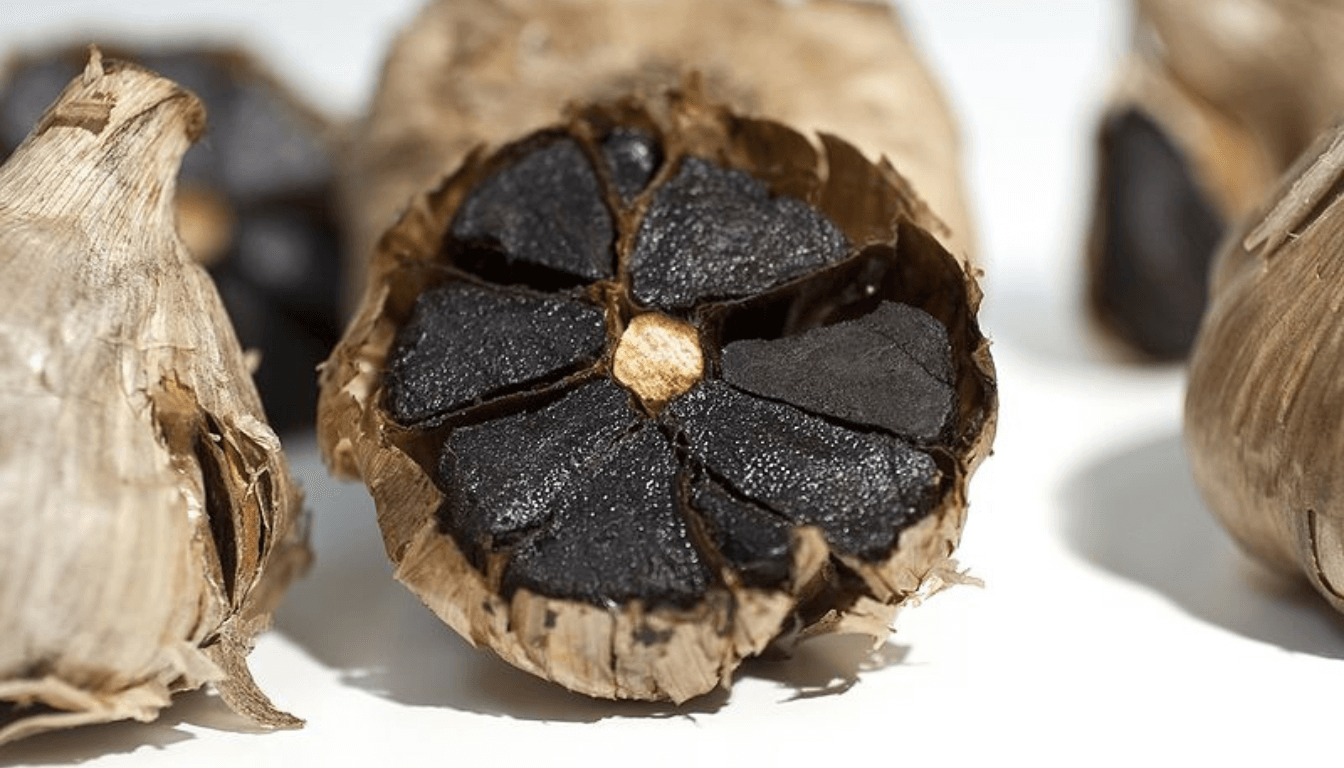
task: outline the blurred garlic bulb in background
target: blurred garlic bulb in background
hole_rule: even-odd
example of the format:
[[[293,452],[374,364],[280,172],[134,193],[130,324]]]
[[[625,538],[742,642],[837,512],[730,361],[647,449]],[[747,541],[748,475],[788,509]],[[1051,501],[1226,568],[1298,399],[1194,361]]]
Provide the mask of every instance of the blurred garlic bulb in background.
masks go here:
[[[1091,311],[1107,336],[1135,355],[1154,360],[1185,359],[1205,307],[1210,262],[1224,233],[1247,216],[1301,151],[1344,110],[1344,2],[1333,0],[1137,0],[1132,52],[1119,71],[1108,110],[1101,120],[1097,189],[1087,253],[1088,299]]]

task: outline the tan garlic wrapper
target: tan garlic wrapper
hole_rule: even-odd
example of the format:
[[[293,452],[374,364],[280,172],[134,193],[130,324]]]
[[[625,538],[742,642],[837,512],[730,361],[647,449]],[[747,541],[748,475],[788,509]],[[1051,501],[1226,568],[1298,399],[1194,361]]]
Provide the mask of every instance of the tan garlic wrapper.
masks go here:
[[[0,171],[0,440],[0,715],[0,743],[50,729],[129,718],[151,721],[174,693],[212,682],[230,707],[265,727],[293,727],[301,722],[275,709],[254,683],[244,661],[255,636],[267,623],[280,592],[308,563],[299,492],[292,480],[277,437],[267,425],[247,365],[212,282],[193,262],[175,231],[173,201],[180,158],[205,127],[205,111],[195,96],[144,69],[102,59],[95,49],[82,76],[76,77]]]
[[[1337,609],[1344,610],[1344,478],[1339,468],[1344,458],[1344,434],[1339,417],[1344,411],[1344,260],[1344,203],[1337,193],[1344,176],[1344,130],[1328,132],[1301,157],[1270,202],[1229,240],[1216,261],[1209,306],[1193,351],[1185,410],[1185,440],[1195,479],[1207,503],[1244,549],[1275,570],[1306,575]]]
[[[456,167],[474,147],[522,135],[549,124],[570,105],[605,101],[632,94],[654,96],[681,84],[690,71],[701,74],[706,96],[743,114],[778,120],[808,134],[830,133],[844,137],[873,157],[886,156],[941,220],[934,234],[958,259],[971,260],[976,238],[963,190],[958,128],[938,85],[890,5],[883,3],[825,0],[792,3],[779,0],[433,0],[398,36],[385,65],[368,118],[356,128],[346,192],[355,255],[349,285],[359,287],[377,238],[389,228],[412,195],[431,186]]]
[[[1251,213],[1279,176],[1319,132],[1328,128],[1344,106],[1344,3],[1334,0],[1134,0],[1134,32],[1130,55],[1120,68],[1098,132],[1098,178],[1086,258],[1088,304],[1105,340],[1117,342],[1116,349],[1149,360],[1177,361],[1187,357],[1203,311],[1210,265],[1222,236]]]

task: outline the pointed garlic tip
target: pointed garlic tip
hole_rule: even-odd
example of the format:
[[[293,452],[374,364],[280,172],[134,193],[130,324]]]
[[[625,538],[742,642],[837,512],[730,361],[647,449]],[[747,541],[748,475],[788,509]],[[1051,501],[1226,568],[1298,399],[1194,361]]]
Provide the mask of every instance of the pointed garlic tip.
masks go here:
[[[83,72],[81,83],[86,87],[93,85],[99,79],[104,75],[101,50],[94,44],[89,45],[89,59]]]
[[[120,244],[117,250],[135,260],[151,253],[137,244],[149,233],[173,233],[174,201],[179,164],[188,147],[204,132],[205,110],[198,97],[174,83],[134,64],[104,59],[95,47],[83,73],[70,83],[0,170],[0,184],[10,208],[27,210],[35,216],[61,215],[78,219],[76,228]]]
[[[293,727],[300,721],[275,709],[253,682],[244,658],[288,582],[303,570],[308,558],[299,495],[274,432],[267,426],[245,360],[214,286],[184,250],[174,228],[173,197],[182,154],[205,125],[200,100],[174,83],[139,67],[105,59],[94,48],[85,71],[72,81],[0,172],[0,373],[0,528],[0,744],[53,728],[124,719],[153,720],[175,692],[213,683],[226,703],[263,727]]]

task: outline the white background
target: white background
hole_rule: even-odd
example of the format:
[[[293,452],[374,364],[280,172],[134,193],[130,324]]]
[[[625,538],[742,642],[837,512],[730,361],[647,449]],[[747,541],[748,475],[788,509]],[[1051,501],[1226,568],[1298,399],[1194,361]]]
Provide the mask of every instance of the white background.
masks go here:
[[[1126,7],[1116,0],[925,0],[906,4],[906,13],[963,119],[968,150],[968,176],[989,274],[982,325],[993,340],[1003,400],[996,451],[975,479],[961,559],[987,586],[955,588],[900,616],[893,640],[870,656],[863,644],[839,637],[804,645],[792,661],[748,663],[732,689],[680,708],[594,701],[568,694],[468,647],[392,580],[364,489],[329,481],[310,443],[289,445],[315,515],[316,568],[292,592],[252,657],[254,674],[278,705],[309,720],[303,731],[257,734],[206,692],[183,695],[155,724],[113,724],[35,738],[0,751],[0,763],[109,766],[314,765],[702,765],[1003,764],[1248,763],[1338,762],[1336,699],[1344,688],[1344,622],[1308,591],[1276,582],[1240,556],[1203,507],[1187,476],[1180,440],[1181,369],[1126,367],[1098,353],[1078,311],[1079,261],[1091,191],[1091,136],[1112,68],[1126,47]],[[414,11],[412,0],[310,3],[247,0],[137,2],[1,2],[0,52],[55,39],[194,35],[245,40],[315,103],[339,115],[354,115],[369,95],[388,38]]]

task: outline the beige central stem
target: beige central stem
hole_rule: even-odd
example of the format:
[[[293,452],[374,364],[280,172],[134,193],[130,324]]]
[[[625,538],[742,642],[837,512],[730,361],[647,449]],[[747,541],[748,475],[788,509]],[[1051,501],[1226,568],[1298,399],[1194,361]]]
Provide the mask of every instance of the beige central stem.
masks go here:
[[[620,338],[614,354],[613,374],[617,381],[635,393],[647,408],[657,409],[694,386],[702,377],[704,365],[696,329],[688,323],[656,312],[651,312],[634,317]]]

